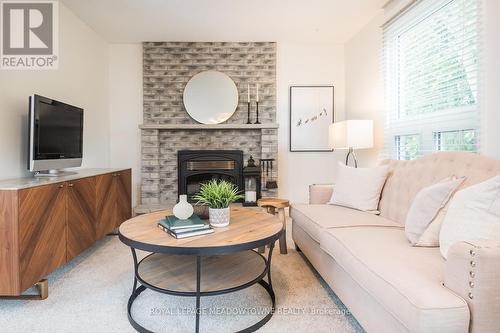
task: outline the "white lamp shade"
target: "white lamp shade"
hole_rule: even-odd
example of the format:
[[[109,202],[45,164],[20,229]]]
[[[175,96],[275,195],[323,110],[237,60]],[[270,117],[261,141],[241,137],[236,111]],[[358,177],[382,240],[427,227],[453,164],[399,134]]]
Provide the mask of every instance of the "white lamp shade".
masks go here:
[[[331,149],[347,149],[351,148],[356,149],[362,149],[373,148],[373,120],[346,120],[344,121],[334,123],[329,126],[329,144]]]

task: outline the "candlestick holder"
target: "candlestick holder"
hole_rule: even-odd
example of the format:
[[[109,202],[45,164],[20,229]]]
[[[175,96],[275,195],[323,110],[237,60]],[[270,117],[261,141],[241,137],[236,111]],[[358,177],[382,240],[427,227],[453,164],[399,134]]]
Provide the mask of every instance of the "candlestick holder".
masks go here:
[[[251,108],[251,104],[249,101],[247,104],[248,108],[247,115],[247,124],[251,124],[250,117]]]
[[[256,105],[256,122],[253,124],[260,124],[259,119],[259,103],[257,100]]]

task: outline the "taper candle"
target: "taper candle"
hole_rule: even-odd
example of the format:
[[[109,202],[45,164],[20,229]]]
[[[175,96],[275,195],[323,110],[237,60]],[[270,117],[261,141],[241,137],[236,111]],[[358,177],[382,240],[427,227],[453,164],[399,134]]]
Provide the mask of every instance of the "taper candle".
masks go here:
[[[259,84],[257,84],[256,87],[256,101],[259,102]]]
[[[247,84],[247,102],[250,103],[250,86],[251,85]]]
[[[249,100],[247,103],[248,110],[247,108],[247,124],[251,124],[250,118],[251,108],[251,104]]]

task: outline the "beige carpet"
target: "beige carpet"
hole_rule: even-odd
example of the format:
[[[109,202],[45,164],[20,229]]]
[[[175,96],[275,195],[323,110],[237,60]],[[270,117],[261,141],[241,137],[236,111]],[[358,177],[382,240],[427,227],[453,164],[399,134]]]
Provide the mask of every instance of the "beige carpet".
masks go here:
[[[116,236],[109,236],[65,266],[49,276],[49,298],[44,301],[24,301],[0,300],[0,332],[134,332],[127,319],[126,304],[132,288],[133,272],[131,252]],[[278,246],[273,254],[272,267],[273,284],[277,299],[276,312],[271,319],[259,332],[364,332],[360,326],[307,262],[304,257],[293,249],[293,243],[289,240],[289,255],[280,255]],[[233,332],[249,326],[260,319],[270,303],[268,296],[261,286],[257,285],[232,294],[202,298],[201,305],[206,314],[201,317],[200,332]],[[194,298],[170,296],[146,290],[135,301],[133,311],[134,317],[147,328],[156,332],[194,332]]]

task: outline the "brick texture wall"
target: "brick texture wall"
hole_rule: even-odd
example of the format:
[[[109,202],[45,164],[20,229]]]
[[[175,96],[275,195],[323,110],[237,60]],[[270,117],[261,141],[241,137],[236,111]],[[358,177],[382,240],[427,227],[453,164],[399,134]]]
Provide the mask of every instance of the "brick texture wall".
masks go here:
[[[259,110],[260,118],[263,123],[276,121],[276,44],[272,42],[239,43],[231,42],[145,42],[143,48],[144,124],[177,124],[196,123],[187,113],[184,108],[182,99],[184,87],[192,76],[200,72],[208,70],[216,70],[225,73],[232,78],[236,85],[240,95],[239,104],[235,113],[226,123],[245,123],[247,119],[247,84],[251,84],[252,100],[255,101],[255,85],[259,83]]]
[[[255,118],[255,85],[259,83],[259,118],[262,123],[276,123],[276,44],[271,42],[146,42],[143,45],[143,107],[144,124],[196,124],[184,108],[182,99],[184,88],[191,77],[200,72],[207,70],[215,70],[226,73],[236,84],[240,97],[236,113],[225,123],[232,124],[245,124],[247,120],[247,84],[251,84],[252,94],[252,122]],[[142,181],[141,196],[142,204],[152,204],[173,203],[177,198],[177,151],[185,149],[241,149],[244,153],[245,162],[251,154],[255,159],[266,158],[275,158],[273,177],[277,178],[277,129],[243,129],[217,130],[195,129],[186,130],[144,129],[142,133]],[[274,191],[267,191],[266,196],[274,195]]]

